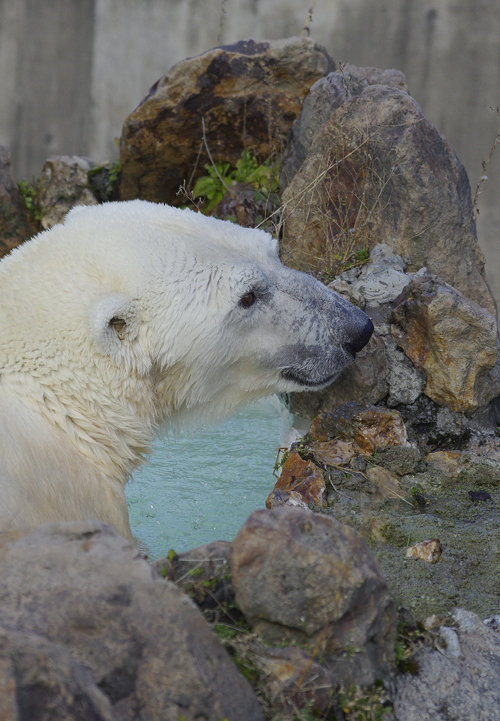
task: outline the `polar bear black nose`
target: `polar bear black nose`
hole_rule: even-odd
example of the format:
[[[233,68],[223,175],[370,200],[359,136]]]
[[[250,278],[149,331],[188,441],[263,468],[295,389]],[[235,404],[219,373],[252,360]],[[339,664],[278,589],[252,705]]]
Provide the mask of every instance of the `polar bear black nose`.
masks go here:
[[[372,321],[369,318],[362,329],[357,331],[349,340],[345,345],[345,349],[354,357],[368,342],[372,335],[374,328]]]

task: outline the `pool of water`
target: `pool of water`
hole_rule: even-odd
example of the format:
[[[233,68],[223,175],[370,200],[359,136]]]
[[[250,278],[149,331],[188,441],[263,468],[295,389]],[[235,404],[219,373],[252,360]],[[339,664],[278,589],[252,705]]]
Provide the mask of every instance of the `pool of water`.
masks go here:
[[[255,509],[265,507],[265,501],[276,480],[273,473],[277,450],[289,433],[292,417],[275,396],[245,408],[218,427],[201,427],[177,437],[171,435],[155,441],[153,454],[142,468],[136,472],[126,488],[131,525],[134,536],[147,546],[151,558],[159,558],[167,554],[170,549],[180,552],[214,540],[232,540],[247,517]]]

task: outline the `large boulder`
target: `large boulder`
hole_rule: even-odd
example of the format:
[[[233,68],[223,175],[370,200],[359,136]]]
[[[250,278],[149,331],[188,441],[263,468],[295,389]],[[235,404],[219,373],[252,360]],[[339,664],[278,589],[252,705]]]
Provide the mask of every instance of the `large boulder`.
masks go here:
[[[11,173],[11,157],[7,148],[0,145],[0,257],[4,256],[21,243],[34,235],[40,229],[33,215],[27,208],[18,186]]]
[[[120,190],[121,199],[141,198],[156,202],[179,203],[178,188],[204,173],[203,166],[210,161],[207,148],[214,160],[235,165],[245,148],[262,162],[281,149],[292,124],[299,114],[305,96],[314,82],[334,69],[334,62],[323,47],[305,37],[267,42],[241,41],[234,45],[219,47],[176,65],[152,87],[148,95],[134,112],[125,120],[120,145],[120,156],[123,172]]]
[[[31,721],[37,719],[55,719],[62,721],[119,721],[112,710],[110,700],[97,686],[88,669],[76,662],[70,652],[61,645],[50,643],[35,634],[19,632],[0,626],[0,720],[5,721]]]
[[[93,682],[107,698],[116,719],[132,720],[140,707],[143,718],[160,721],[177,720],[182,716],[188,721],[201,718],[218,721],[222,718],[262,721],[260,705],[248,683],[239,673],[192,601],[174,585],[161,579],[131,544],[108,526],[91,521],[42,526],[26,534],[0,534],[0,615],[3,626],[17,632],[36,634],[49,643],[64,647],[78,664],[86,668]],[[87,718],[105,718],[104,712]],[[67,656],[59,654],[59,666]],[[42,718],[34,713],[31,718]]]
[[[271,640],[281,642],[296,641],[321,654],[327,667],[333,670],[338,682],[368,685],[387,670],[393,659],[396,614],[394,604],[379,569],[374,555],[356,531],[328,517],[314,514],[306,509],[282,507],[267,511],[255,511],[247,520],[232,544],[229,559],[237,604],[256,631]]]
[[[495,304],[484,277],[484,258],[477,241],[470,187],[466,171],[445,139],[426,118],[415,100],[403,90],[380,85],[368,85],[361,94],[345,100],[315,134],[304,162],[283,195],[284,231],[281,252],[283,261],[292,267],[329,278],[377,244],[383,242],[404,259],[410,274],[424,267],[431,273],[438,274],[467,297],[493,313]]]
[[[403,73],[397,70],[383,70],[371,67],[358,67],[346,62],[338,71],[330,73],[325,77],[319,79],[312,87],[305,99],[299,117],[294,121],[283,156],[280,171],[280,185],[283,190],[289,185],[300,168],[307,156],[316,132],[346,100],[361,95],[370,85],[383,85],[407,91],[406,79]]]

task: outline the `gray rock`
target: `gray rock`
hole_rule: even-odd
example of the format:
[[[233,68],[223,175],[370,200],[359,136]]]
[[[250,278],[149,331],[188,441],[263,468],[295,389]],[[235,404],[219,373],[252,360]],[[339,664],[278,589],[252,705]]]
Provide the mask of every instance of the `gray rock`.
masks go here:
[[[309,648],[319,651],[338,680],[345,683],[371,684],[392,662],[396,615],[394,606],[374,556],[358,533],[348,526],[343,526],[333,519],[301,509],[282,507],[268,511],[255,511],[246,522],[233,542],[229,558],[237,604],[257,632],[274,641],[297,641]]]
[[[412,279],[403,272],[390,267],[388,268],[379,268],[371,270],[368,274],[362,275],[352,283],[352,288],[364,296],[367,305],[374,307],[394,301],[397,298],[404,288]]]
[[[19,632],[0,625],[0,718],[4,721],[32,721],[46,719],[61,721],[118,721],[118,717],[113,713],[110,700],[97,686],[86,668],[75,661],[70,652],[62,646],[48,642],[35,634]]]
[[[405,76],[398,70],[384,70],[368,67],[364,68],[345,63],[339,71],[330,73],[317,81],[311,88],[303,103],[301,113],[292,126],[280,167],[280,184],[282,191],[286,188],[302,165],[307,155],[315,134],[330,117],[346,100],[359,95],[371,85],[385,85],[407,91]]]
[[[392,407],[402,404],[413,404],[423,392],[426,385],[426,375],[424,371],[415,367],[410,360],[405,354],[394,342],[391,336],[384,336],[389,369],[387,380],[389,387],[389,394],[387,400],[387,406]]]
[[[108,698],[117,719],[134,719],[139,707],[143,716],[154,721],[176,721],[181,716],[190,721],[201,717],[215,721],[225,718],[262,721],[259,702],[245,679],[240,675],[199,611],[188,597],[172,584],[162,580],[131,544],[108,526],[90,521],[42,526],[25,535],[19,533],[0,537],[0,614],[3,624],[15,630],[38,634],[48,641],[65,647],[77,662],[88,669],[94,682]]]
[[[370,254],[370,262],[363,267],[359,275],[351,284],[351,288],[362,295],[369,306],[376,307],[394,301],[402,291],[405,286],[409,284],[411,277],[405,274],[405,264],[402,258],[393,252],[387,244],[381,243],[374,247]]]
[[[51,156],[45,163],[42,169],[38,194],[37,202],[41,210],[41,224],[43,229],[47,229],[58,223],[62,223],[67,212],[73,207],[79,205],[96,205],[98,202],[90,186],[88,172],[94,165],[92,161],[78,156]]]
[[[438,650],[426,649],[417,657],[419,670],[416,675],[406,674],[398,678],[393,699],[395,716],[397,721],[497,721],[500,717],[500,634],[489,628],[473,613],[458,608],[453,615],[458,625],[457,629],[441,628],[440,633],[444,647]]]
[[[416,472],[422,466],[424,456],[422,451],[418,447],[410,446],[393,446],[377,452],[377,464],[400,476]]]

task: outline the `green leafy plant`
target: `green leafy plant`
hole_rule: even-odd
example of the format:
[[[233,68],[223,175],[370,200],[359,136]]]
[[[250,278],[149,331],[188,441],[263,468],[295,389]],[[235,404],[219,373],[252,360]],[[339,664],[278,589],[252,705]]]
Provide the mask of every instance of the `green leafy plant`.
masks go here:
[[[27,209],[37,221],[41,221],[41,209],[37,207],[36,199],[38,188],[38,181],[33,178],[32,182],[24,181],[19,181],[18,184],[19,190],[22,196]]]
[[[208,203],[202,212],[207,213],[211,212],[227,193],[232,182],[244,183],[251,185],[255,188],[254,201],[267,199],[271,194],[275,194],[278,188],[278,163],[273,163],[270,159],[260,164],[257,160],[248,150],[244,150],[235,167],[231,168],[230,163],[215,162],[204,166],[208,174],[200,177],[195,184],[193,191],[194,198],[206,197]],[[272,200],[277,202],[277,197]]]
[[[374,685],[367,689],[362,689],[354,684],[338,693],[338,701],[347,721],[382,721],[387,714],[392,712],[392,708],[387,691],[385,690],[381,681],[376,681]]]
[[[122,170],[121,163],[118,161],[110,161],[100,165],[95,166],[88,171],[88,177],[89,183],[97,199],[101,202],[105,202],[110,200],[113,192],[114,187]]]

